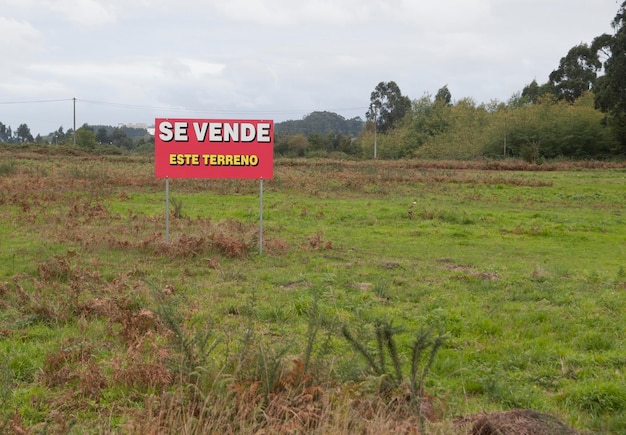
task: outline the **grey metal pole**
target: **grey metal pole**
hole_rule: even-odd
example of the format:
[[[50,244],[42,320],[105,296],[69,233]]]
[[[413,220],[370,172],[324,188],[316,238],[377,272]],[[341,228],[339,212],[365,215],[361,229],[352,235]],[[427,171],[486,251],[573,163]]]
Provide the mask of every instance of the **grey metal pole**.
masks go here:
[[[261,176],[260,181],[260,209],[259,236],[259,254],[262,254],[263,250],[263,179]]]
[[[169,242],[169,179],[170,178],[166,177],[166,186],[165,184],[166,190],[166,230],[165,241],[167,245]]]

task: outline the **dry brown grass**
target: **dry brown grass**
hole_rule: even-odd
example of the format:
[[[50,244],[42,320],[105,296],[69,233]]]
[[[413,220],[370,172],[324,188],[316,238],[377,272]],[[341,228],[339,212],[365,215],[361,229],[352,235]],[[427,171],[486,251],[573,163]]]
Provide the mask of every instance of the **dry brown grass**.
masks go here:
[[[226,393],[216,394],[211,393],[196,403],[186,403],[184,391],[159,398],[155,396],[149,398],[143,410],[137,414],[127,428],[130,433],[163,433],[174,427],[182,434],[220,433],[233,434],[291,434],[295,433],[320,434],[421,434],[418,419],[411,407],[400,398],[366,398],[355,396],[353,390],[338,388],[326,389],[320,386],[293,385],[272,393],[266,402],[258,382],[232,384]],[[447,427],[442,423],[432,421],[427,427]],[[454,433],[447,429],[444,433]]]

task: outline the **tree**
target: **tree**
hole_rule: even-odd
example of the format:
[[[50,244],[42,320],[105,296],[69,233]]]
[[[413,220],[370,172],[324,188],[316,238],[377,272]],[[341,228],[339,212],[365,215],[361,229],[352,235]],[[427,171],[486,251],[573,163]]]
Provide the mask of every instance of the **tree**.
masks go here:
[[[451,106],[440,104],[436,100],[432,100],[430,95],[424,95],[423,97],[413,102],[412,106],[410,122],[408,124],[408,131],[409,133],[407,141],[408,152],[412,153],[430,141],[435,137],[445,132],[450,124],[450,115]]]
[[[572,103],[586,92],[592,89],[597,77],[597,71],[601,69],[602,65],[599,59],[597,51],[595,51],[589,46],[583,43],[575,46],[569,50],[566,56],[560,59],[559,67],[550,74],[549,79],[556,93],[557,98]]]
[[[76,142],[79,147],[89,150],[93,150],[97,145],[95,134],[92,128],[85,124],[76,131]]]
[[[61,125],[58,130],[52,134],[55,145],[56,144],[64,142],[66,138],[66,134],[64,133],[63,128]]]
[[[435,103],[440,104],[447,106],[451,105],[452,96],[446,84],[443,87],[439,89],[435,96]]]
[[[108,136],[107,129],[104,127],[99,127],[97,132],[96,135],[96,141],[101,144],[107,144],[111,141],[110,140]]]
[[[20,124],[16,132],[17,137],[20,142],[32,142],[35,140],[34,139],[27,124]]]
[[[371,101],[370,108],[366,114],[366,118],[370,121],[376,120],[376,128],[382,133],[387,132],[399,123],[409,111],[411,107],[411,101],[407,96],[403,96],[399,87],[393,80],[389,82],[380,82],[372,93],[370,99]]]
[[[612,127],[616,137],[620,143],[622,152],[626,152],[626,1],[624,1],[611,24],[614,31],[614,35],[605,34],[598,37],[592,42],[592,47],[609,55],[603,65],[605,74],[597,79],[594,89],[596,107],[607,114],[607,123]]]
[[[134,152],[141,153],[145,153],[147,154],[154,153],[154,136],[146,136],[138,139],[135,147]]]
[[[294,135],[290,135],[280,136],[276,138],[275,143],[274,150],[276,154],[294,157],[301,157],[305,156],[309,143],[306,137],[302,134],[296,134]]]
[[[532,82],[524,87],[521,94],[521,102],[526,103],[537,104],[539,100],[549,94],[557,95],[557,91],[553,83],[550,81],[542,85],[539,85],[535,78]]]
[[[0,123],[0,142],[8,142],[10,137],[9,131],[5,125],[1,122]]]
[[[487,139],[488,113],[484,106],[479,106],[470,98],[463,98],[452,105],[444,106],[441,101],[433,104],[433,108],[430,112],[430,117],[426,119],[422,118],[421,133],[423,144],[413,152],[413,156],[421,158],[452,159],[470,159],[478,157],[483,153],[485,143]]]
[[[549,81],[542,85],[539,85],[536,80],[525,86],[521,94],[521,102],[526,103],[537,104],[539,100],[551,94],[555,96],[559,100],[564,100],[572,104],[586,92],[592,89],[597,79],[597,73],[602,67],[596,47],[582,43],[571,48],[566,55],[560,59],[559,67],[553,71],[549,76]]]
[[[577,158],[604,157],[614,154],[615,143],[610,132],[602,123],[603,114],[594,108],[594,95],[590,92],[586,92],[573,105],[568,105],[564,114],[560,119],[558,128],[559,154]]]
[[[133,145],[132,140],[128,138],[126,133],[123,129],[115,127],[111,134],[111,139],[112,143],[120,148],[131,149]]]

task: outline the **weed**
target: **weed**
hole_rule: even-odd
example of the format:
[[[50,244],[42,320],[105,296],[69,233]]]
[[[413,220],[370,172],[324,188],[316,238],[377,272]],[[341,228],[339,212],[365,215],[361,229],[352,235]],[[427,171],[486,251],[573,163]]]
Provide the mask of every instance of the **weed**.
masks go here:
[[[126,357],[118,357],[113,360],[111,364],[113,373],[112,375],[113,379],[116,384],[137,389],[144,391],[161,392],[173,382],[174,378],[171,372],[167,367],[167,359],[171,357],[168,351],[158,344],[156,336],[151,334],[147,334],[142,337],[128,351]]]
[[[308,322],[306,336],[306,342],[304,354],[303,365],[304,371],[308,371],[312,356],[315,342],[321,325],[319,307],[320,293],[315,291],[313,300],[310,308],[308,311]]]
[[[609,414],[618,414],[626,412],[626,386],[622,383],[612,383],[603,382],[599,383],[587,383],[575,386],[568,391],[564,393],[564,402],[570,406],[573,406],[583,411],[588,412],[595,416],[599,416]]]
[[[387,281],[383,280],[378,280],[373,284],[372,289],[372,290],[376,296],[382,300],[389,301],[390,299],[390,295],[388,289],[389,285]]]
[[[342,329],[342,334],[358,353],[365,358],[375,375],[382,377],[381,389],[383,393],[399,386],[405,379],[403,373],[400,355],[396,343],[396,336],[400,330],[393,326],[390,321],[375,321],[376,354],[372,354],[367,348],[367,346],[354,337],[345,324]],[[422,330],[416,336],[410,348],[411,352],[411,364],[409,382],[412,398],[418,402],[423,395],[424,381],[434,361],[435,357],[445,340],[441,334],[434,338],[431,330]],[[389,356],[392,370],[389,369],[385,356]],[[424,360],[425,352],[430,348],[429,356]]]
[[[0,365],[0,430],[6,427],[11,416],[9,409],[12,409],[9,405],[12,394],[12,387],[13,375],[7,363]]]
[[[417,202],[416,204],[415,200],[411,205],[409,205],[407,213],[408,214],[408,218],[412,220],[413,219],[416,217],[416,213],[415,210]]]
[[[375,321],[376,348],[378,352],[374,354],[367,349],[367,345],[361,342],[352,335],[345,324],[342,329],[342,334],[358,353],[365,358],[371,369],[381,380],[380,391],[383,395],[387,395],[393,390],[398,388],[405,380],[400,356],[396,341],[396,336],[400,330],[393,326],[390,321]],[[424,382],[435,360],[436,355],[445,341],[444,336],[440,333],[434,337],[432,329],[427,330],[422,328],[415,336],[410,348],[411,354],[411,362],[408,383],[410,394],[410,402],[418,415],[421,429],[425,431],[425,419],[423,413],[426,396],[424,390]],[[385,357],[387,353],[391,362],[391,368],[389,368]]]
[[[427,329],[422,328],[415,336],[411,348],[411,359],[410,380],[409,384],[413,399],[419,402],[424,396],[424,382],[434,362],[436,356],[441,347],[445,344],[445,338],[441,331],[434,337],[433,328]]]
[[[283,367],[284,358],[290,350],[291,344],[284,344],[275,348],[267,347],[263,345],[258,345],[256,354],[254,360],[255,365],[253,374],[255,379],[259,381],[265,399],[265,403],[269,403],[270,393],[274,392],[281,387],[281,375]]]
[[[233,219],[228,219],[215,226],[212,232],[209,236],[213,246],[220,252],[227,256],[240,258],[246,256],[256,245],[256,228],[252,225],[248,225]]]
[[[0,162],[0,176],[6,176],[13,175],[16,171],[16,164],[15,160],[9,159],[11,160],[7,160]]]
[[[319,231],[313,235],[308,238],[308,247],[313,250],[327,250],[332,249],[332,241],[324,240],[324,235],[323,231]]]
[[[187,379],[192,383],[196,383],[201,373],[199,369],[206,368],[210,355],[216,348],[219,342],[217,338],[211,321],[207,319],[200,328],[196,328],[195,332],[191,333],[184,327],[183,320],[178,311],[174,301],[171,299],[159,301],[157,312],[165,327],[171,331],[171,335],[174,346],[181,356],[180,369],[180,373],[183,379]],[[198,325],[200,319],[194,324]]]
[[[55,255],[54,257],[42,263],[38,267],[39,277],[43,280],[51,280],[68,281],[72,276],[72,268],[68,258],[63,256]]]
[[[183,218],[183,216],[182,212],[184,204],[182,199],[178,199],[173,197],[169,199],[173,207],[173,211],[172,213],[173,217],[179,219]]]

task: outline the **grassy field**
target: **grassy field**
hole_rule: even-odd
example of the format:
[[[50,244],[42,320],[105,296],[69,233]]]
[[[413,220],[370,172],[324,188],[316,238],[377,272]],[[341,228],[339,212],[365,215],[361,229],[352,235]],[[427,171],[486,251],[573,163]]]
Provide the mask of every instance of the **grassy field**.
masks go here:
[[[155,178],[151,156],[91,156],[65,150],[0,148],[0,431],[20,433],[246,433],[465,433],[480,415],[521,408],[552,416],[576,430],[598,433],[626,433],[626,165],[597,163],[526,165],[519,162],[476,162],[276,160],[274,179],[264,181],[263,254],[259,254],[259,182],[252,180],[170,180],[170,241],[165,243],[165,182]]]

